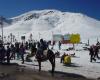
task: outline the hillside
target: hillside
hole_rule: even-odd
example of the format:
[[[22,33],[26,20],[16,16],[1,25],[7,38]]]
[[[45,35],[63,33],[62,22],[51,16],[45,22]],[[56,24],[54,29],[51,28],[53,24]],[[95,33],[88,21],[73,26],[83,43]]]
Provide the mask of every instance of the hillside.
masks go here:
[[[87,41],[89,39],[94,39],[91,41],[96,41],[97,37],[99,37],[100,29],[99,31],[100,21],[97,20],[89,17],[83,14],[79,13],[63,12],[56,10],[42,10],[38,11],[31,11],[23,14],[19,16],[8,19],[11,21],[11,24],[8,26],[4,28],[5,33],[3,34],[7,35],[11,33],[12,33],[18,37],[22,36],[20,35],[25,35],[29,36],[31,32],[33,35],[34,39],[39,39],[39,37],[41,38],[48,39],[52,39],[52,33],[55,34],[60,33],[58,34],[74,33],[79,33],[81,36],[81,40],[84,41],[84,40]]]

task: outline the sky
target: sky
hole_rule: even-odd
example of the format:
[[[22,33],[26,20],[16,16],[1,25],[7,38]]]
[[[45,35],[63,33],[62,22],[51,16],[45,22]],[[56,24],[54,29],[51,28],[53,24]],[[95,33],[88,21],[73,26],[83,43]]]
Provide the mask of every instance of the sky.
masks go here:
[[[70,12],[81,13],[86,14],[86,15],[96,19],[100,20],[100,0],[0,0],[0,16],[5,16],[3,17],[9,18],[17,16],[29,11],[36,10],[51,9],[56,9],[62,11]]]

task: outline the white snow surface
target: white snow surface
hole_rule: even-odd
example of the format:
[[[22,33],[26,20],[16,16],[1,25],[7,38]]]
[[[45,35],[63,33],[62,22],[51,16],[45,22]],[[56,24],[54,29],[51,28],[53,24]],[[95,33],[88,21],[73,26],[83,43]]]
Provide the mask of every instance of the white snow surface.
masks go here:
[[[100,21],[97,20],[89,17],[86,15],[79,13],[63,12],[56,10],[52,10],[53,9],[49,10],[37,10],[31,11],[16,17],[12,18],[9,18],[12,20],[12,24],[6,27],[4,27],[4,35],[8,35],[8,34],[12,33],[17,36],[17,38],[23,35],[26,35],[27,37],[28,38],[30,34],[33,34],[33,38],[38,40],[39,38],[43,38],[47,40],[51,40],[52,38],[52,34],[57,34],[57,33],[61,34],[74,33],[79,33],[81,37],[81,41],[87,42],[88,39],[90,39],[90,43],[92,43],[96,42],[97,38],[99,39],[100,35],[99,36],[100,32]]]
[[[62,45],[62,46],[62,50],[60,50],[58,50],[58,48],[57,44],[56,46],[55,44],[54,49],[55,49],[54,52],[57,51],[57,50],[61,52],[60,53],[61,56],[63,53],[69,54],[73,54],[74,52],[76,57],[71,57],[71,62],[73,66],[65,66],[61,63],[60,62],[60,58],[56,58],[56,64],[55,71],[59,71],[67,73],[73,73],[81,75],[85,77],[90,78],[96,79],[100,77],[100,61],[99,59],[95,59],[98,61],[95,62],[94,60],[91,64],[90,60],[89,51],[85,51],[81,49],[82,50],[76,51],[77,47],[83,48],[81,47],[84,45],[75,45],[75,50],[71,51],[69,51],[63,50],[65,48],[67,48],[65,47],[69,45]],[[37,60],[36,62],[35,59],[36,61],[35,57],[30,58],[34,61],[30,62],[25,62],[25,64],[21,64],[21,61],[15,60],[11,61],[14,62],[15,62],[19,64],[27,67],[28,68],[33,68],[31,69],[36,70],[40,67],[37,66],[38,64]],[[52,69],[51,65],[49,61],[45,61],[40,65],[42,65],[41,69],[47,71]],[[100,57],[100,52],[99,55]]]

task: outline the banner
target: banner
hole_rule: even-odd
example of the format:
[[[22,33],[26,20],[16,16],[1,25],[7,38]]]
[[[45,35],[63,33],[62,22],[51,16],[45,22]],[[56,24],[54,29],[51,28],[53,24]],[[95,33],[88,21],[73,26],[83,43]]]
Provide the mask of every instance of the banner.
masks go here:
[[[66,34],[63,36],[63,40],[70,40],[70,34]]]
[[[70,39],[70,43],[74,43],[73,44],[81,42],[80,41],[80,35],[78,34],[71,34]]]
[[[55,34],[54,36],[53,34],[53,41],[62,41],[63,35],[59,34]]]
[[[65,44],[72,43],[73,44],[81,42],[80,41],[80,34],[67,34],[63,35],[59,34],[54,34],[53,37],[53,41],[61,41],[63,43],[61,44]]]

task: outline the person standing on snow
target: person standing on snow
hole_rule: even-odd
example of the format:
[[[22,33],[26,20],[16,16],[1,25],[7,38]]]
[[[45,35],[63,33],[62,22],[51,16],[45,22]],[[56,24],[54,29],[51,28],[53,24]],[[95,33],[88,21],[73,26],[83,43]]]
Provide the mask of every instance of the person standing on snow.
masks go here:
[[[95,57],[99,59],[100,59],[99,55],[98,57],[99,50],[98,46],[95,46],[94,49],[94,54],[95,52],[94,57]]]
[[[20,56],[21,54],[22,64],[24,64],[24,60],[25,48],[23,44],[21,44],[19,50]]]
[[[10,54],[11,50],[9,46],[7,46],[6,54],[7,56],[7,62],[9,65],[10,61]]]
[[[3,44],[0,44],[0,63],[3,63],[4,61],[4,60],[6,53],[5,46],[4,48]]]
[[[18,41],[17,43],[16,41],[15,46],[17,57],[18,61],[20,58],[19,48],[19,44],[20,45]]]
[[[92,62],[92,60],[96,61],[96,59],[94,57],[94,46],[91,46],[89,50],[90,54],[89,52],[90,56],[90,62]]]
[[[60,41],[58,42],[59,50],[61,50],[61,42]]]
[[[12,57],[15,61],[15,48],[13,44],[11,46],[11,51],[12,55],[11,53],[11,59]]]

